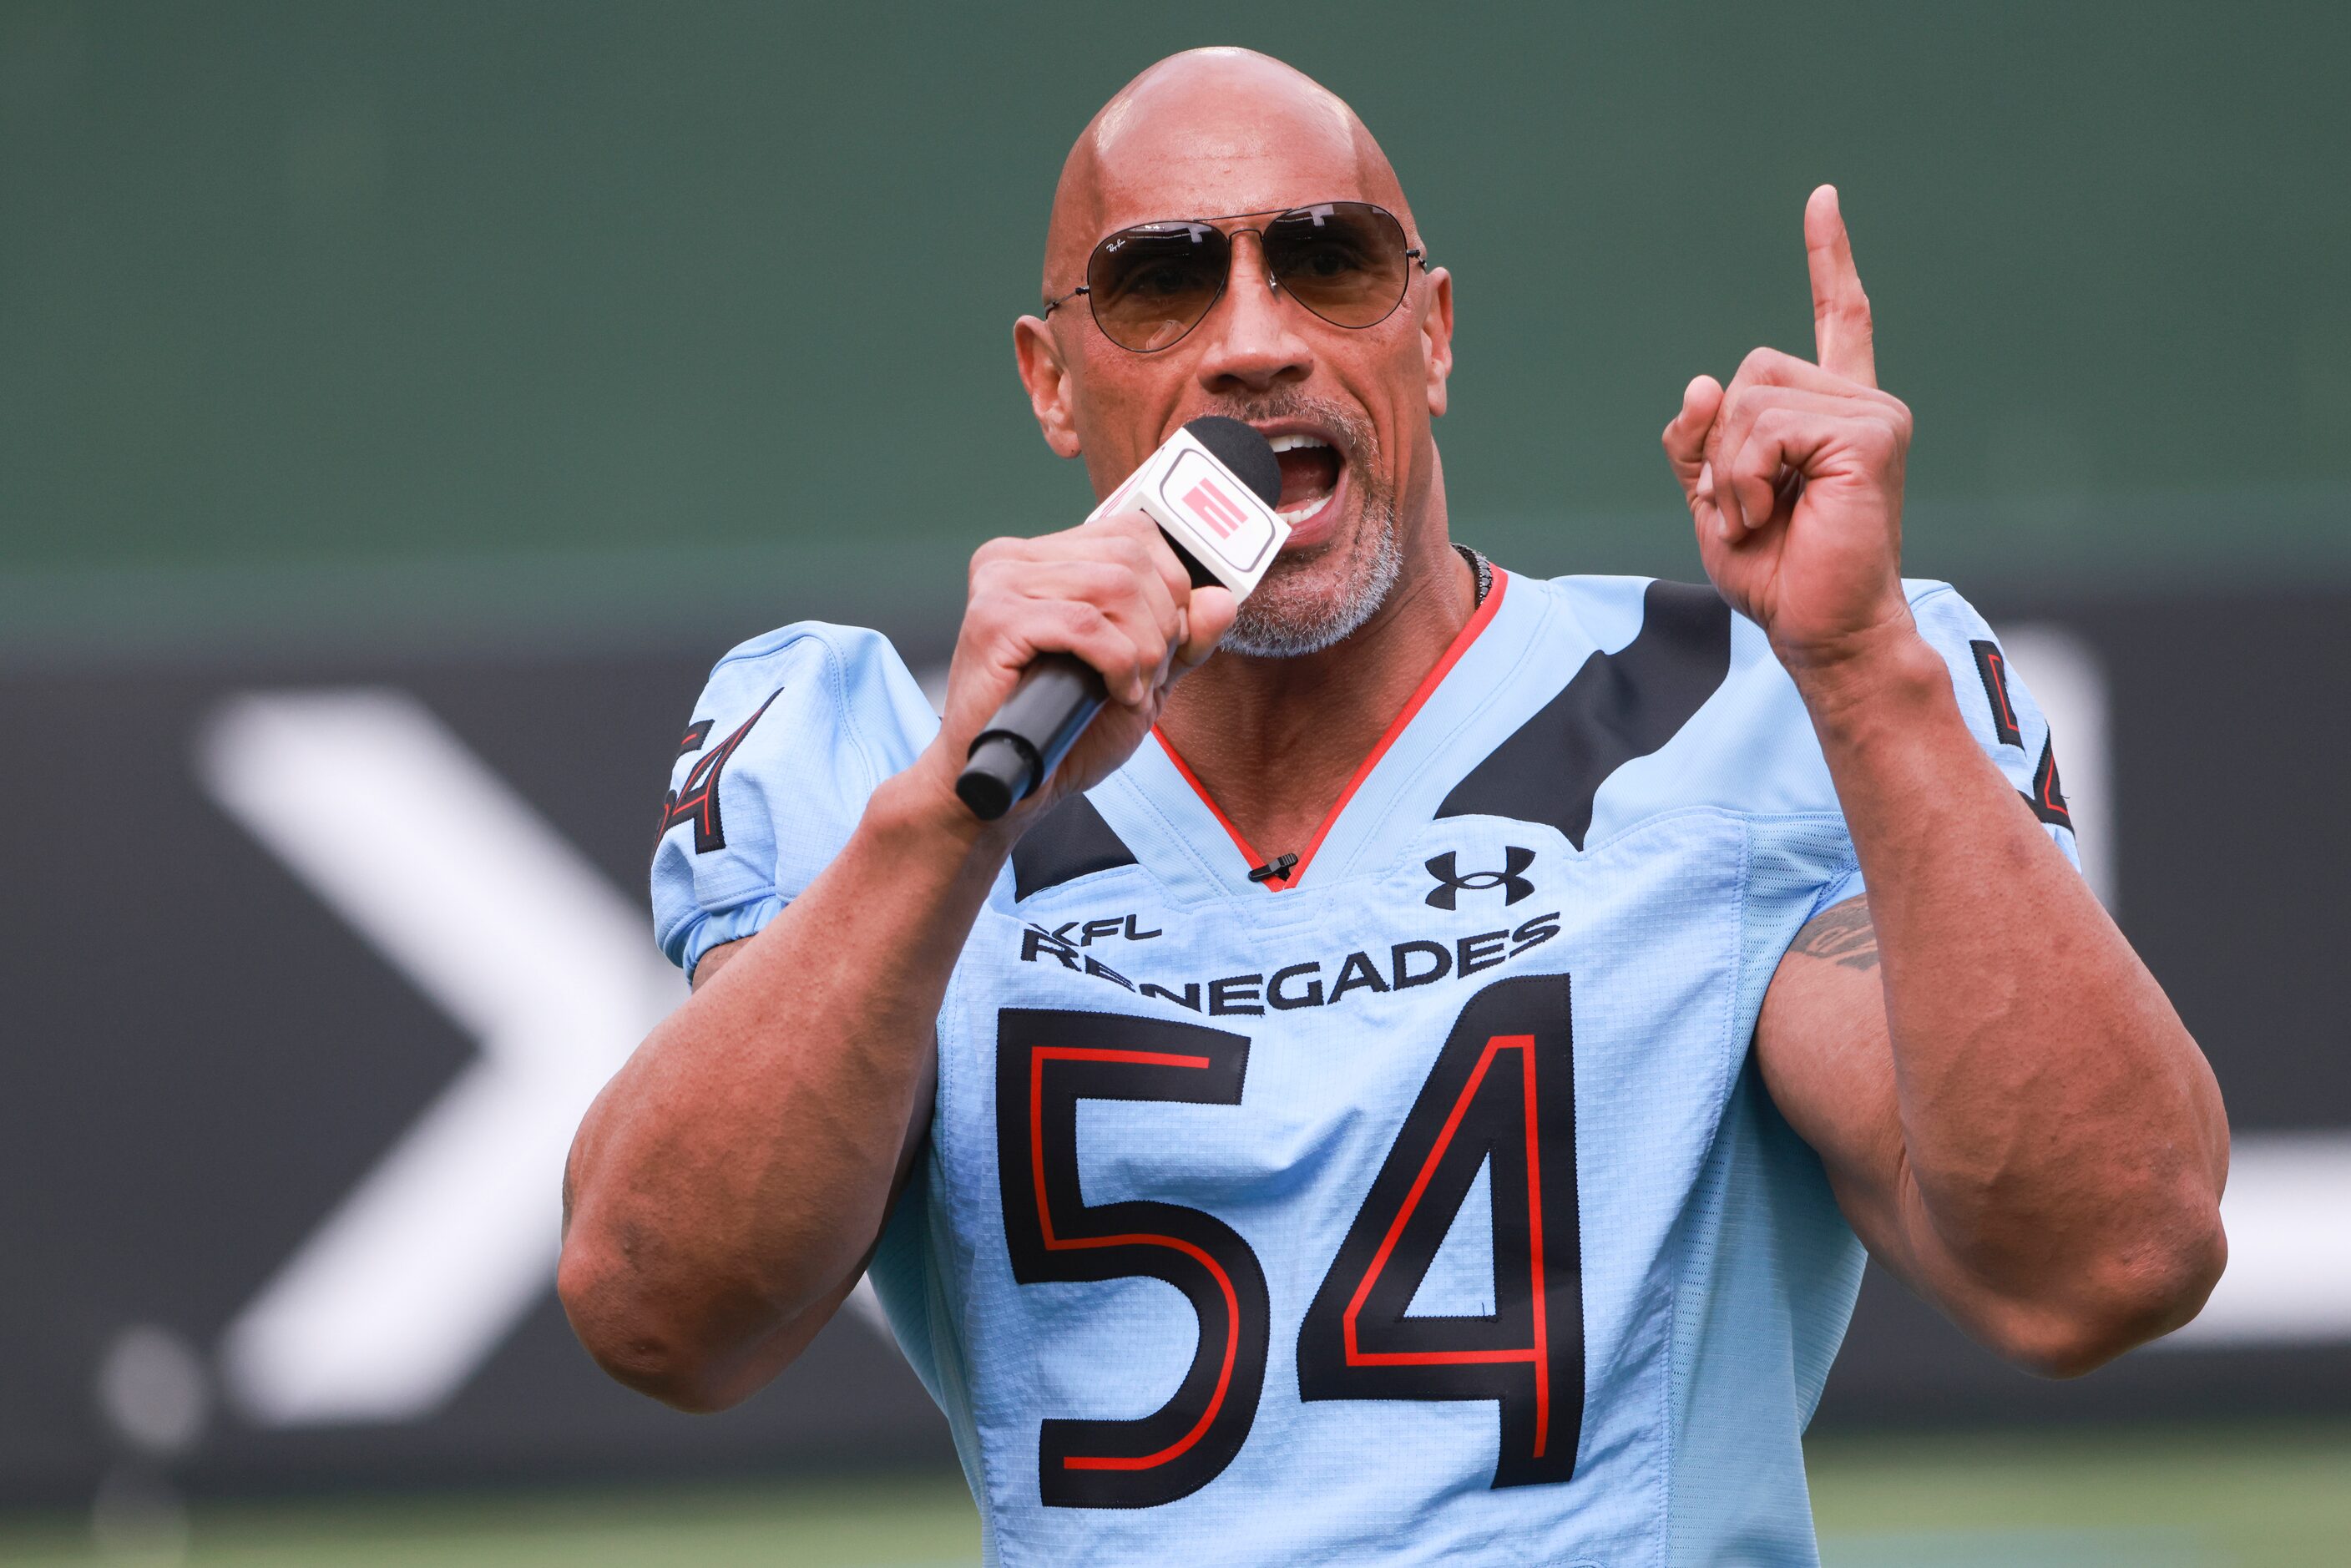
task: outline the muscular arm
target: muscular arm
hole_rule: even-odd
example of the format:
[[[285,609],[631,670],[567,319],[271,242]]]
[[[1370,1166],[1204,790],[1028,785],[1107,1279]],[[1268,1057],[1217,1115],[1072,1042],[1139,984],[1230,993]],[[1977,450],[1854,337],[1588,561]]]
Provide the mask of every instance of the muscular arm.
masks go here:
[[[800,1350],[855,1284],[929,1119],[934,1020],[958,948],[986,895],[1004,849],[921,799],[917,779],[885,783],[841,854],[762,932],[705,957],[692,998],[657,1028],[590,1109],[566,1166],[566,1233],[559,1285],[576,1332],[611,1374],[632,1386],[687,1408],[721,1408],[756,1389]]]
[[[1808,202],[1804,228],[1818,362],[1763,349],[1751,353],[1728,388],[1699,375],[1663,435],[1710,576],[1727,600],[1762,627],[1806,701],[1871,892],[1867,903],[1828,910],[1800,935],[1767,992],[1756,1040],[1766,1084],[1789,1120],[1822,1155],[1842,1207],[1874,1254],[1980,1340],[2017,1361],[2053,1374],[2082,1371],[2194,1315],[2218,1277],[2226,1249],[2217,1213],[2228,1140],[2218,1089],[2199,1051],[2139,959],[1961,721],[1948,668],[1918,632],[1899,578],[1902,492],[1912,415],[1876,382],[1873,318],[1858,277],[1836,193],[1824,185]]]
[[[1834,676],[1801,677],[1871,892],[1820,915],[1799,933],[1767,994],[1756,1041],[1766,1084],[1792,1125],[1821,1155],[1842,1208],[1874,1255],[1980,1341],[2022,1364],[2058,1375],[2082,1372],[2192,1317],[2217,1280],[2226,1250],[2216,1209],[2227,1164],[2227,1131],[2218,1089],[2204,1059],[2151,976],[2028,808],[1965,728],[1942,660],[1907,627]]]
[[[1104,775],[1146,735],[1176,675],[1207,657],[1231,622],[1232,599],[1221,589],[1192,591],[1184,570],[1147,520],[1128,516],[1036,540],[994,542],[977,556],[941,732],[914,766],[878,788],[841,852],[758,935],[705,956],[691,998],[654,1030],[590,1108],[567,1161],[559,1295],[582,1343],[620,1381],[686,1409],[717,1409],[745,1397],[793,1359],[847,1296],[871,1255],[927,1127],[935,1068],[935,1022],[957,956],[1019,831],[1061,797]],[[1111,700],[1043,790],[998,824],[983,827],[953,795],[953,781],[974,736],[1038,653],[1072,652],[1103,675]]]

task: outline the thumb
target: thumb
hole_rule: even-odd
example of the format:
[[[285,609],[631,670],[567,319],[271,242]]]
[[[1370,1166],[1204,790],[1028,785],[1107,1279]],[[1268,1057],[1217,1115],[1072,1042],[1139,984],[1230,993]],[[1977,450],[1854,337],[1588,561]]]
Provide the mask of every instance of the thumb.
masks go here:
[[[1238,603],[1230,591],[1217,584],[1193,589],[1185,610],[1185,636],[1176,654],[1176,664],[1185,670],[1205,663],[1229,630],[1237,614]]]
[[[1665,428],[1661,441],[1677,478],[1684,489],[1686,499],[1695,500],[1706,455],[1706,444],[1724,399],[1724,388],[1713,377],[1702,374],[1691,380],[1685,391],[1681,410]]]

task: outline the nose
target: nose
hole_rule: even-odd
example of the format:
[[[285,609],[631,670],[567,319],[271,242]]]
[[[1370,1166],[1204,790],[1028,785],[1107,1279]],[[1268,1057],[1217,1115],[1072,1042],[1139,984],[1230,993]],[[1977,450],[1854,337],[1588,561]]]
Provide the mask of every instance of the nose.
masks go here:
[[[1250,230],[1235,235],[1232,274],[1224,296],[1196,330],[1207,335],[1196,371],[1204,389],[1213,393],[1263,392],[1283,384],[1303,381],[1313,371],[1312,351],[1301,329],[1301,310],[1281,298],[1265,261],[1261,240]]]

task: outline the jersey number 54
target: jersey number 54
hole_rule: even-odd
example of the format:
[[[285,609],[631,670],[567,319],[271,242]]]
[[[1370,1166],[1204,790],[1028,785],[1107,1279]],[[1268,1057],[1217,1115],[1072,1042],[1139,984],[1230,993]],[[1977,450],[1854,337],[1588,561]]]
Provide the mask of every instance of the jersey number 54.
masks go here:
[[[1490,984],[1464,1005],[1298,1330],[1300,1396],[1311,1400],[1484,1400],[1498,1404],[1501,1434],[1495,1487],[1562,1481],[1573,1476],[1581,1421],[1583,1380],[1570,983],[1564,975],[1517,977]],[[1141,1420],[1045,1419],[1039,1437],[1041,1500],[1069,1507],[1148,1507],[1188,1496],[1222,1473],[1246,1441],[1262,1395],[1271,1323],[1267,1282],[1256,1253],[1230,1226],[1198,1209],[1141,1199],[1090,1207],[1082,1201],[1077,1161],[1076,1103],[1097,1099],[1239,1105],[1249,1045],[1248,1037],[1181,1021],[1092,1012],[1007,1008],[998,1017],[998,1085],[999,1175],[1013,1274],[1021,1284],[1155,1276],[1183,1292],[1199,1318],[1197,1349],[1172,1399]],[[1413,1315],[1406,1311],[1482,1167],[1491,1162],[1493,1312],[1481,1316]]]

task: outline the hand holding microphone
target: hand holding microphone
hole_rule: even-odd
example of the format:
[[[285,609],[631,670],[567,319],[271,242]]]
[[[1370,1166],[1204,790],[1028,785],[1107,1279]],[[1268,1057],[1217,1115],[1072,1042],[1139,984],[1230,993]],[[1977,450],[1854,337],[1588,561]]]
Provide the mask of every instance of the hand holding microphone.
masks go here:
[[[1287,537],[1288,528],[1274,511],[1281,489],[1279,465],[1264,437],[1243,423],[1214,415],[1194,420],[1161,446],[1087,520],[1088,524],[1138,511],[1154,522],[1190,587],[1224,586],[1238,601],[1256,587]],[[977,732],[955,789],[967,806],[984,821],[999,818],[1049,779],[1111,696],[1096,664],[1069,653],[1047,653],[1031,659],[1013,692]],[[981,572],[1000,565],[1034,581],[1056,571],[1071,580],[1076,564],[1044,559],[991,562],[987,549],[975,561],[975,612]],[[1161,584],[1151,606],[1163,612],[1174,609],[1174,582]],[[1066,612],[1075,625],[1104,618],[1100,611],[1080,605]],[[1130,665],[1115,638],[1108,638],[1109,664]],[[1164,657],[1140,661],[1157,668]],[[1129,701],[1149,695],[1148,684]]]

